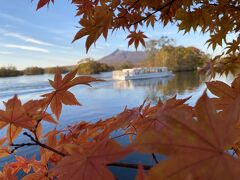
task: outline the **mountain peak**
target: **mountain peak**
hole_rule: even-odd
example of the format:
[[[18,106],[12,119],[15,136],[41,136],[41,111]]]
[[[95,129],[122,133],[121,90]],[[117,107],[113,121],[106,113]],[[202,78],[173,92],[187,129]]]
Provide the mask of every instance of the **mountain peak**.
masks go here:
[[[142,61],[147,57],[147,53],[143,51],[125,51],[118,49],[117,49],[108,55],[98,60],[100,61],[100,62],[115,66],[121,65],[127,62],[129,62],[135,65],[140,63]]]

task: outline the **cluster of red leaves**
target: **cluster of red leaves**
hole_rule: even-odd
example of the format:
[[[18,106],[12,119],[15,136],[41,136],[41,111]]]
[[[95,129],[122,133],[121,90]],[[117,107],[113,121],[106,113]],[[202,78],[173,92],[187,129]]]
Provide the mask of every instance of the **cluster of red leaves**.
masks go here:
[[[77,70],[70,72],[64,78],[58,70],[50,84],[53,88],[52,92],[42,95],[40,100],[31,100],[23,104],[16,96],[4,103],[5,109],[0,111],[0,129],[7,127],[7,134],[0,139],[0,157],[6,156],[25,146],[40,146],[40,159],[28,159],[17,156],[15,162],[6,164],[0,174],[0,179],[16,179],[17,172],[22,171],[27,174],[23,179],[71,179],[75,180],[96,179],[115,179],[114,175],[109,171],[108,166],[131,167],[117,161],[134,152],[146,153],[155,156],[156,165],[151,167],[144,165],[138,165],[139,169],[136,179],[239,179],[240,173],[240,162],[239,158],[240,150],[239,130],[240,108],[240,76],[236,78],[230,87],[220,81],[207,83],[208,89],[218,98],[209,98],[205,92],[193,108],[185,103],[188,99],[180,99],[173,98],[155,105],[147,104],[131,109],[126,109],[121,113],[114,117],[94,123],[81,122],[61,130],[54,129],[42,136],[42,120],[57,124],[60,118],[63,104],[68,105],[80,105],[75,96],[68,90],[72,87],[81,84],[88,85],[92,82],[100,80],[90,77],[80,76],[76,77]],[[77,7],[77,14],[80,18],[81,29],[75,36],[74,41],[86,36],[86,50],[102,35],[107,38],[109,30],[123,29],[128,31],[129,45],[134,44],[136,49],[140,42],[144,47],[146,35],[138,29],[145,25],[154,27],[158,20],[166,25],[170,22],[177,22],[179,29],[186,32],[199,28],[204,32],[210,32],[210,38],[207,42],[214,48],[218,45],[222,46],[223,40],[227,45],[227,57],[218,56],[201,70],[212,75],[216,72],[234,72],[235,69],[239,69],[239,42],[240,16],[239,1],[233,0],[211,1],[181,0],[138,0],[134,1],[126,0],[122,1],[114,0],[71,0]],[[23,134],[31,140],[27,143],[16,144],[15,140],[24,128]],[[54,2],[54,0],[39,0],[37,10]],[[118,143],[118,137],[129,136],[130,144],[124,145]],[[234,32],[238,38],[228,43],[226,37],[229,32]],[[167,159],[157,162],[155,154],[165,155]],[[123,134],[113,137],[112,134],[117,131]],[[49,106],[52,114],[46,112]]]
[[[184,31],[184,33],[200,30],[204,33],[208,32],[210,36],[206,43],[214,49],[218,46],[224,46],[226,47],[221,55],[217,56],[213,59],[215,66],[209,66],[209,62],[202,71],[210,71],[223,73],[234,72],[236,71],[236,65],[239,69],[240,59],[239,61],[240,46],[240,4],[238,0],[205,1],[199,0],[133,0],[126,0],[122,1],[116,0],[72,0],[72,2],[77,8],[76,16],[80,17],[80,28],[73,41],[79,40],[86,35],[86,50],[102,36],[107,39],[108,35],[108,31],[123,30],[128,33],[128,45],[134,44],[137,49],[139,42],[145,47],[145,40],[147,37],[141,30],[150,25],[153,27],[160,21],[165,26],[170,23],[175,23],[178,27],[179,31]],[[38,0],[37,10],[50,3],[54,3],[54,0]],[[236,37],[231,40],[227,37],[229,33],[234,33]],[[224,69],[218,67],[221,66],[225,65]]]
[[[57,71],[54,80],[49,82],[54,89],[51,93],[45,94],[42,99],[36,101],[32,100],[22,105],[19,99],[15,96],[6,103],[5,102],[6,109],[0,111],[0,118],[2,126],[9,125],[7,134],[1,141],[1,157],[6,156],[12,148],[20,146],[19,144],[14,144],[14,140],[20,133],[23,128],[33,135],[27,134],[35,144],[26,143],[22,146],[40,145],[40,160],[33,159],[27,159],[16,155],[16,161],[5,165],[0,175],[0,179],[16,179],[17,172],[22,171],[27,175],[22,179],[68,179],[70,176],[72,180],[87,179],[116,179],[107,166],[113,165],[125,167],[117,162],[133,152],[137,152],[149,154],[161,154],[167,156],[166,160],[162,160],[145,172],[143,171],[144,166],[140,165],[137,179],[226,179],[237,179],[240,175],[239,145],[240,98],[240,77],[237,77],[230,86],[218,81],[211,82],[207,83],[208,89],[218,98],[209,98],[205,92],[193,108],[185,103],[190,98],[184,99],[177,99],[174,97],[164,102],[159,101],[156,105],[146,104],[145,103],[138,107],[131,109],[126,109],[121,113],[111,118],[94,123],[90,123],[82,121],[77,124],[69,126],[62,130],[53,129],[43,136],[41,142],[38,136],[41,132],[36,133],[36,129],[41,125],[42,120],[46,120],[55,123],[51,115],[46,113],[46,108],[50,105],[51,112],[59,118],[62,106],[57,104],[79,105],[74,95],[67,90],[75,85],[82,84],[86,84],[98,80],[90,77],[80,76],[76,77],[76,71],[70,72],[63,79],[59,71]],[[129,136],[130,143],[126,145],[119,144],[118,137]],[[113,133],[117,131],[123,133],[113,138]],[[62,98],[65,96],[69,98]],[[232,155],[233,152],[237,154]]]

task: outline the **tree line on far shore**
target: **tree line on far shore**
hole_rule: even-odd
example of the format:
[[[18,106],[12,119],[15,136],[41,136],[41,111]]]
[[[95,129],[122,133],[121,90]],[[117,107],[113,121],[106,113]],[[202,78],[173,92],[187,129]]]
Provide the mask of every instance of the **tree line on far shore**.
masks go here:
[[[115,69],[125,69],[137,67],[160,67],[164,66],[168,68],[173,71],[193,71],[202,66],[210,57],[199,49],[195,47],[191,47],[175,46],[175,40],[167,37],[168,36],[163,36],[157,40],[152,39],[147,42],[146,45],[147,58],[142,60],[137,64],[132,64],[131,61],[119,61],[119,64],[113,66],[103,63],[97,61],[92,58],[86,58],[79,61],[77,65],[67,66],[63,66],[59,67],[62,73],[66,73],[72,70],[78,66],[78,74],[97,74],[103,72],[111,71]],[[25,75],[33,75],[50,74],[54,74],[56,67],[40,68],[42,67],[29,67],[23,70],[18,70],[13,65],[8,67],[0,67],[0,77],[7,77]]]
[[[105,72],[114,70],[114,67],[110,66],[106,65],[108,64],[98,62],[93,60],[94,59],[88,59],[88,61],[77,65],[68,66],[64,66],[58,67],[62,73],[66,73],[69,72],[78,66],[78,74],[97,74],[101,72]],[[0,77],[12,77],[26,75],[32,75],[51,74],[55,74],[56,67],[40,68],[42,67],[28,67],[23,70],[19,70],[14,66],[9,66],[7,67],[0,67]]]
[[[50,74],[54,74],[55,72],[56,67],[45,68],[37,67],[29,67],[23,70],[19,70],[14,66],[10,66],[12,65],[5,67],[0,67],[0,77],[12,77],[24,75],[33,75]],[[67,66],[62,66],[64,67],[60,67],[60,68],[62,71],[63,72],[68,72],[72,69],[71,68]]]
[[[148,57],[143,61],[141,65],[143,66],[154,67],[160,67],[164,66],[169,68],[171,70],[176,72],[177,71],[193,71],[203,66],[203,64],[209,60],[210,56],[199,49],[195,47],[193,47],[175,46],[175,40],[167,37],[168,36],[163,36],[159,39],[153,40],[148,41],[146,44],[146,50],[148,53]]]

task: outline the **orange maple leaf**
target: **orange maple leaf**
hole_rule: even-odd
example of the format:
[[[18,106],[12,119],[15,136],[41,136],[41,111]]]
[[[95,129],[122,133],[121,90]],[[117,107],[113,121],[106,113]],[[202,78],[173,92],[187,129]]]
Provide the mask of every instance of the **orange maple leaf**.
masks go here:
[[[133,43],[134,43],[136,50],[139,44],[139,41],[145,48],[145,43],[144,38],[147,38],[147,36],[142,33],[144,32],[138,31],[139,32],[134,31],[132,32],[131,33],[131,34],[127,36],[127,39],[130,39],[128,43],[128,47],[129,46]]]
[[[168,156],[166,160],[161,161],[149,171],[148,179],[170,179],[174,180],[181,179],[219,179],[217,180],[231,179],[235,180],[239,179],[240,173],[240,161],[236,157],[232,157],[229,151],[233,144],[240,134],[239,129],[236,128],[235,123],[238,118],[238,107],[234,106],[234,105],[230,108],[221,112],[217,111],[209,98],[204,94],[197,103],[195,109],[196,117],[191,118],[180,111],[177,111],[168,115],[168,128],[162,128],[161,131],[148,131],[136,139],[135,144],[141,151],[151,153],[161,153]]]
[[[7,156],[10,154],[8,147],[3,147],[4,143],[6,142],[7,138],[4,138],[0,139],[0,158]]]
[[[66,105],[80,105],[80,104],[76,98],[68,89],[79,84],[90,85],[89,83],[97,81],[101,81],[100,80],[92,77],[87,76],[83,76],[75,77],[77,73],[77,69],[73,70],[75,71],[70,72],[62,78],[61,72],[60,71],[58,67],[56,70],[55,78],[54,76],[54,81],[50,80],[49,79],[50,84],[54,89],[54,91],[50,93],[41,96],[45,98],[44,101],[46,108],[50,103],[50,107],[53,113],[56,115],[57,119],[59,119],[62,109],[62,103]]]
[[[234,103],[237,98],[240,99],[240,74],[237,78],[236,77],[230,86],[220,81],[218,81],[206,82],[207,86],[211,93],[218,97],[219,98],[213,98],[213,101],[217,108],[220,109],[226,108],[233,103]]]
[[[17,179],[16,175],[12,173],[12,169],[7,165],[4,166],[2,171],[0,171],[0,180],[17,180]]]
[[[47,113],[42,109],[42,105],[41,105],[43,102],[43,100],[31,100],[27,101],[27,102],[23,104],[24,109],[29,117],[30,117],[37,122],[38,121],[42,120],[52,123],[56,124],[57,123],[51,115]]]
[[[29,179],[27,180],[34,179],[45,180],[49,179],[48,177],[47,168],[46,164],[41,163],[43,162],[38,161],[34,158],[28,159],[20,156],[16,156],[16,162],[12,162],[8,164],[8,166],[11,170],[11,174],[16,174],[21,170],[28,175],[22,178],[25,179]],[[31,170],[35,172],[33,174],[29,174],[29,173]]]
[[[34,164],[36,160],[34,158],[29,160],[25,158],[20,156],[16,156],[16,158],[15,156],[16,162],[9,163],[8,166],[12,168],[12,173],[15,174],[20,170],[22,170],[27,174],[29,173],[33,165],[33,162]]]
[[[15,95],[13,98],[4,103],[5,107],[5,110],[0,110],[0,121],[2,121],[6,123],[5,125],[9,124],[13,124],[14,126],[19,127],[31,129],[34,127],[34,124],[31,117],[30,119],[29,115],[28,117],[25,110],[17,96]]]
[[[104,140],[99,142],[87,144],[83,150],[82,145],[80,151],[75,153],[70,156],[64,157],[52,170],[54,174],[56,174],[59,179],[68,179],[70,176],[72,180],[87,180],[92,179],[99,180],[106,179],[110,180],[111,179],[115,179],[114,177],[107,167],[107,164],[115,162],[131,152],[131,149],[126,148],[121,148],[118,143],[108,140]]]
[[[168,119],[168,114],[175,113],[176,111],[180,111],[183,113],[187,114],[192,117],[193,115],[193,108],[185,104],[184,103],[190,98],[182,99],[176,99],[176,96],[172,98],[163,103],[163,102],[159,101],[157,105],[151,107],[150,104],[144,107],[138,109],[139,113],[136,115],[134,115],[129,123],[129,127],[126,131],[126,133],[130,134],[130,140],[132,140],[132,134],[135,134],[136,136],[140,135],[144,132],[150,130],[154,130],[158,131],[165,127],[166,125],[165,121],[169,120]]]

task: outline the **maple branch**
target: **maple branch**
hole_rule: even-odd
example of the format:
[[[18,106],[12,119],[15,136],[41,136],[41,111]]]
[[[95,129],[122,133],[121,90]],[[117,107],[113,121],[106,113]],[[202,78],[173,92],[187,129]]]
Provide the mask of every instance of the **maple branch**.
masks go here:
[[[24,143],[20,144],[11,144],[12,147],[14,147],[11,151],[10,153],[12,154],[13,153],[18,149],[23,147],[26,146],[34,146],[39,144],[36,143]]]
[[[67,155],[49,146],[47,146],[47,145],[42,143],[37,139],[32,136],[26,132],[25,132],[22,134],[30,138],[31,140],[32,141],[36,143],[38,145],[55,153],[61,156],[65,157]]]
[[[172,5],[173,4],[175,0],[172,0],[170,1],[159,8],[158,8],[154,11],[143,18],[131,24],[130,25],[130,26],[135,25],[143,21],[145,21],[150,17],[158,12],[163,10],[165,8]]]
[[[134,169],[138,169],[138,164],[126,163],[116,162],[118,163],[112,163],[107,165],[107,166],[120,167]],[[142,165],[144,170],[148,170],[152,168],[152,166],[148,165]]]
[[[10,152],[13,153],[18,149],[25,146],[40,146],[53,152],[59,155],[64,157],[68,155],[66,154],[65,154],[51,147],[47,146],[47,145],[42,143],[37,140],[32,136],[26,132],[25,132],[22,134],[30,138],[30,140],[34,142],[35,143],[27,143],[17,144],[13,144],[11,145],[16,147]],[[127,163],[117,162],[115,163],[107,164],[107,166],[119,167],[126,168],[134,169],[138,169],[138,164]],[[152,168],[152,166],[150,165],[143,165],[143,169],[146,170],[148,170]]]

